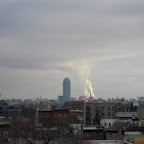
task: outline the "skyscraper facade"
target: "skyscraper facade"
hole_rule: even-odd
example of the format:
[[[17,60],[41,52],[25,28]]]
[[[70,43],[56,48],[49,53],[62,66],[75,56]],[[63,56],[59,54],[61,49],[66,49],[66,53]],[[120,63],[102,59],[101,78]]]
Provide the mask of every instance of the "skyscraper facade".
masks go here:
[[[70,82],[69,78],[65,78],[63,82],[63,94],[64,102],[69,101],[70,101],[71,95]]]

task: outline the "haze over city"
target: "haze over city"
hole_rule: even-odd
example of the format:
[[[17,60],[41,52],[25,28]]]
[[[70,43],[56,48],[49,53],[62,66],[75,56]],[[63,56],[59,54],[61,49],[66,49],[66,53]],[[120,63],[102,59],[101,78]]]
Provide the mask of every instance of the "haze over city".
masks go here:
[[[1,0],[0,3],[0,92],[3,98],[31,98],[38,97],[54,99],[59,95],[62,95],[62,83],[64,78],[67,77],[71,80],[71,96],[77,98],[81,95],[88,95],[92,88],[96,98],[122,97],[129,98],[133,98],[144,95],[143,86],[144,88],[144,74],[143,76],[144,69],[143,65],[144,57],[144,51],[143,47],[144,41],[144,0],[111,0],[107,1],[89,0],[75,0],[71,1],[63,0],[48,1],[44,0]]]

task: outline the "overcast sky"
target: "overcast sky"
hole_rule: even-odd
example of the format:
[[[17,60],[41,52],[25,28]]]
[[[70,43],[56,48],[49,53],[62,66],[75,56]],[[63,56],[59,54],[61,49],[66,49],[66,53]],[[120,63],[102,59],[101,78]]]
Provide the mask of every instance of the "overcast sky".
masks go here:
[[[2,98],[33,98],[41,96],[42,98],[55,99],[58,95],[62,95],[62,82],[65,77],[69,77],[71,84],[71,96],[77,98],[81,95],[84,95],[84,90],[85,84],[83,83],[85,78],[91,81],[95,96],[98,98],[118,97],[133,98],[144,95],[144,0],[0,0],[0,93],[2,94]]]

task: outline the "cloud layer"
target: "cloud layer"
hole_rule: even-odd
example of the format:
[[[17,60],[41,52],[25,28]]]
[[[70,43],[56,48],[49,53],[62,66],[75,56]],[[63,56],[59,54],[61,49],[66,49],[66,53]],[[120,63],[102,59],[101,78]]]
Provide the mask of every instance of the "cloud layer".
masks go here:
[[[1,0],[0,3],[0,65],[0,90],[3,95],[3,98],[8,97],[22,98],[39,97],[56,98],[57,96],[62,94],[62,82],[65,77],[69,77],[72,84],[72,96],[77,97],[84,94],[85,85],[81,77],[88,77],[86,78],[92,82],[94,93],[97,97],[109,97],[124,96],[129,98],[143,95],[143,82],[144,78],[143,73],[143,57],[144,31],[143,27],[144,23],[144,0],[129,0],[125,1],[113,0],[106,1],[92,0],[88,1],[84,0],[77,0],[69,1],[65,0],[57,1],[37,0],[33,1],[27,0]],[[83,71],[88,71],[88,75],[84,75]]]

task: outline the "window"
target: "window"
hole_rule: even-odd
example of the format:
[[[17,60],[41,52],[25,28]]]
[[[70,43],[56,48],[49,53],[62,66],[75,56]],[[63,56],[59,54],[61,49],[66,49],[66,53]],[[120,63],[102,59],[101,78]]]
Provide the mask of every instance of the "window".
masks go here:
[[[67,114],[67,119],[69,116],[69,114]]]
[[[99,107],[96,107],[96,110],[99,110]]]
[[[108,107],[108,110],[110,110],[110,107]]]
[[[109,111],[108,116],[110,116],[111,115]]]
[[[29,131],[29,136],[32,137],[32,131]]]
[[[85,133],[85,137],[87,138],[88,137],[88,133]]]
[[[109,134],[111,138],[113,135],[112,133]]]
[[[104,107],[101,107],[101,110],[104,110]]]
[[[12,133],[11,132],[12,137],[18,136],[17,135],[17,133],[14,129]]]
[[[55,118],[57,118],[57,114],[55,114]]]
[[[88,106],[86,106],[86,110],[90,110],[90,107]]]
[[[115,113],[113,111],[112,116],[115,116]]]
[[[104,113],[101,113],[101,116],[104,116]]]
[[[130,138],[127,138],[127,142],[130,142]]]
[[[4,131],[4,137],[7,137],[8,135],[8,131]]]
[[[60,119],[61,118],[61,114],[59,114]]]
[[[134,138],[131,138],[131,143],[134,143]]]
[[[90,121],[90,117],[86,117],[86,121],[89,122]]]
[[[111,126],[111,123],[109,123],[109,126]]]
[[[91,137],[95,137],[95,133],[91,133]]]
[[[23,137],[25,134],[25,132],[23,131],[21,133]]]
[[[105,122],[105,127],[107,125]]]
[[[98,132],[98,137],[101,137],[102,135],[102,133],[100,132]]]
[[[65,114],[62,114],[62,117],[65,118]]]

